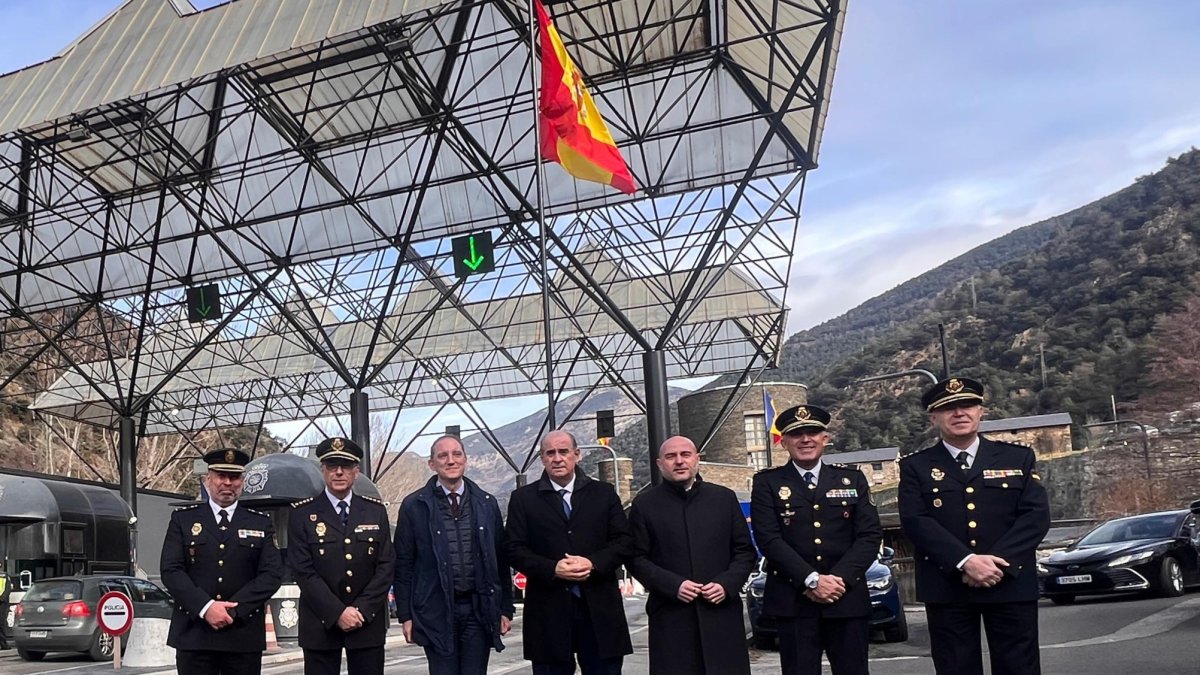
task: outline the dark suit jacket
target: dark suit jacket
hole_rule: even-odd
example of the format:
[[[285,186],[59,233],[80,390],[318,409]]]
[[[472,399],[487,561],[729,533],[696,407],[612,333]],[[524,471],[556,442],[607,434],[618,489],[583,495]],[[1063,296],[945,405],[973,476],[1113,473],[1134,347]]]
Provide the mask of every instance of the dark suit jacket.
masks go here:
[[[816,488],[810,491],[793,462],[759,472],[754,476],[752,491],[752,525],[757,545],[767,559],[767,577],[763,612],[778,617],[819,616],[834,618],[864,617],[870,614],[869,593],[865,583],[865,572],[877,557],[882,537],[882,529],[866,478],[861,471],[836,464],[826,464],[821,468]],[[815,603],[804,596],[805,580],[813,571],[842,577],[847,590],[841,599],[830,605]]]
[[[354,493],[350,508],[349,521],[346,528],[323,490],[315,497],[293,504],[289,525],[288,561],[301,592],[299,604],[299,643],[302,648],[324,650],[345,648],[356,649],[383,646],[389,624],[388,595],[393,579],[394,552],[387,513],[383,503],[373,498]],[[356,607],[365,619],[364,627],[348,632],[342,631],[336,624],[346,607]]]
[[[577,470],[570,520],[565,517],[560,496],[545,472],[537,482],[517,489],[511,494],[506,528],[510,565],[527,576],[523,621],[524,657],[533,662],[564,662],[572,660],[571,640],[571,584],[555,577],[554,568],[566,553],[590,558],[595,568],[589,579],[578,584],[590,612],[602,659],[633,653],[617,577],[618,570],[631,551],[632,541],[628,523],[617,494],[611,485],[593,480]]]
[[[971,470],[965,474],[941,442],[900,460],[901,478],[898,499],[902,526],[915,547],[917,599],[929,603],[1000,602],[1037,600],[1036,549],[1050,527],[1048,498],[1036,472],[1034,452],[1028,447],[982,438]],[[993,588],[975,589],[964,584],[957,564],[970,553],[998,555],[1010,563],[1003,580]]]
[[[175,601],[167,644],[181,650],[211,650],[235,652],[252,652],[265,650],[264,606],[281,584],[282,564],[274,540],[274,528],[269,516],[238,505],[225,531],[220,530],[209,504],[205,503],[176,509],[171,516],[161,555],[160,565],[162,582]],[[210,600],[237,602],[234,624],[221,630],[213,630],[199,613]]]

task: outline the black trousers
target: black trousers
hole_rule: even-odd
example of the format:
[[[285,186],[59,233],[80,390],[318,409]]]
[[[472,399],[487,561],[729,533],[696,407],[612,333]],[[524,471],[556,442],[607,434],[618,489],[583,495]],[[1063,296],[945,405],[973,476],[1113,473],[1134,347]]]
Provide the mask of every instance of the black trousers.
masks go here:
[[[868,653],[870,635],[868,617],[838,619],[813,616],[804,616],[779,620],[779,638],[781,671],[789,675],[818,675],[822,672],[821,661],[822,651],[829,658],[833,675],[865,675],[869,674]]]
[[[456,598],[454,608],[453,625],[454,653],[445,656],[437,654],[431,647],[424,647],[429,667],[429,675],[486,675],[492,647],[493,628],[485,625],[479,620],[473,601],[474,596],[470,595],[464,598]]]
[[[572,598],[572,651],[576,655],[581,675],[621,675],[623,657],[601,658],[593,624],[586,602],[583,598]],[[532,675],[573,675],[576,671],[576,663],[569,662],[532,662]]]
[[[345,649],[348,675],[382,675],[384,671],[384,644],[380,646],[357,649]],[[341,649],[327,650],[304,649],[304,675],[339,675],[341,667]]]
[[[229,652],[210,650],[181,650],[176,650],[176,662],[179,675],[259,675],[261,671],[263,652]]]
[[[981,622],[986,633],[989,649],[992,675],[1037,675],[1041,672],[1038,635],[1038,613],[1036,601],[1007,603],[927,604],[926,608],[933,658],[937,675],[984,675],[980,628]]]

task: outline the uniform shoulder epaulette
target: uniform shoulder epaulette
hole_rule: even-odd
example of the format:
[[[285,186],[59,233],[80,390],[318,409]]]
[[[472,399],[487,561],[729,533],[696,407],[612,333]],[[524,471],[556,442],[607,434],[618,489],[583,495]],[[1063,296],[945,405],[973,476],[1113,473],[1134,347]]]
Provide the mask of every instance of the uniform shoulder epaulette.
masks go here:
[[[264,512],[253,509],[247,507],[246,510],[250,513],[263,517],[269,518],[270,516]]]
[[[304,505],[314,501],[315,497],[311,497],[295,502],[291,504],[292,508],[297,508]]]
[[[193,504],[177,507],[174,511],[184,511],[196,508],[202,505],[202,503]]]
[[[372,496],[364,495],[355,495],[367,501],[373,502],[378,504],[386,506],[385,502],[378,498]]]
[[[1006,440],[995,439],[981,435],[981,437],[994,443],[1026,449],[1037,452],[1031,445],[1023,443]]]
[[[900,455],[897,461],[902,461],[916,456],[924,452],[934,445],[928,447],[919,449],[915,451],[906,454]]]
[[[837,463],[829,462],[825,466],[833,467],[839,469],[843,469],[848,470],[852,468],[841,463]]]

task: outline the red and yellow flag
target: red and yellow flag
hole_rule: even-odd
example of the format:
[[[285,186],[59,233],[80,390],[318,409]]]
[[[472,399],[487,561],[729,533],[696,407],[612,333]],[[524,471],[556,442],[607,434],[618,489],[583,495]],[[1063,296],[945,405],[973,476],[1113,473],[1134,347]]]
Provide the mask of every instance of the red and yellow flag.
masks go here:
[[[569,173],[579,179],[610,185],[628,195],[637,191],[633,178],[590,94],[584,85],[581,74],[569,55],[541,0],[533,0],[539,24],[542,71],[542,86],[539,105],[541,114],[540,146],[543,159],[557,162]]]

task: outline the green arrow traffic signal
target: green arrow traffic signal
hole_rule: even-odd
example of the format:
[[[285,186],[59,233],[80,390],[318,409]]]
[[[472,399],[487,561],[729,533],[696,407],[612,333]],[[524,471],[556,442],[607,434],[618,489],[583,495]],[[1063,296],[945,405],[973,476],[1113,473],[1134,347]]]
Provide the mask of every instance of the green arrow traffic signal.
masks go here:
[[[493,271],[495,267],[495,261],[491,231],[483,231],[452,239],[452,252],[455,275],[461,278]]]

